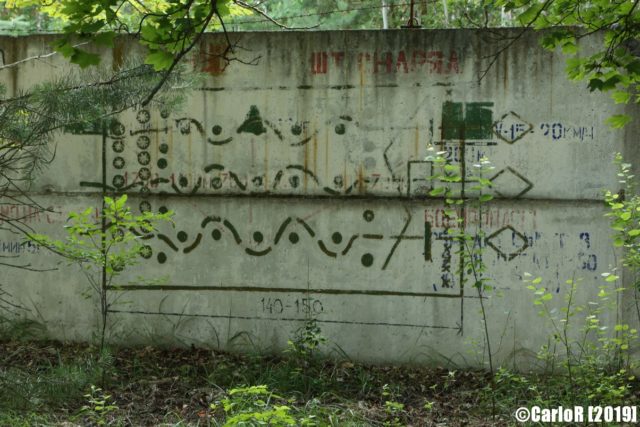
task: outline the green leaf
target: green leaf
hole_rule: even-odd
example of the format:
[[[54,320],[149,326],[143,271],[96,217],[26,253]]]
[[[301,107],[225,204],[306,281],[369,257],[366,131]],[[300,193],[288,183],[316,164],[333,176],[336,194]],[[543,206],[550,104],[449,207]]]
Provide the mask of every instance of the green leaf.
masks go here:
[[[631,97],[631,94],[626,91],[618,90],[614,92],[613,91],[612,96],[613,100],[618,104],[626,104],[630,101]]]
[[[98,54],[90,53],[80,49],[74,47],[74,53],[71,55],[70,60],[73,63],[78,64],[81,68],[85,68],[92,65],[98,65],[101,59]]]
[[[606,121],[612,128],[616,129],[624,127],[625,125],[631,121],[631,117],[629,115],[623,114],[617,114],[619,115],[614,115],[608,118]]]
[[[602,90],[604,83],[603,81],[597,78],[593,78],[591,79],[590,79],[587,87],[588,87],[591,92],[595,91],[596,90]]]
[[[479,197],[479,201],[482,202],[487,202],[493,199],[493,195],[487,194],[483,194]]]
[[[216,5],[218,13],[222,16],[230,15],[230,11],[229,6],[230,0],[216,0]]]
[[[443,194],[446,192],[446,188],[444,187],[438,187],[436,188],[432,188],[434,189],[430,190],[429,195],[434,196],[438,196]]]
[[[447,164],[444,167],[445,172],[450,173],[456,173],[459,171],[459,167],[460,166]]]
[[[159,71],[168,69],[172,64],[174,60],[174,56],[170,53],[166,51],[161,50],[157,50],[147,55],[145,59],[145,63],[153,66],[155,71]]]
[[[518,16],[518,19],[522,25],[529,25],[534,22],[537,18],[538,13],[539,13],[544,5],[543,3],[534,2],[531,6]]]
[[[108,31],[106,32],[102,32],[95,35],[94,34],[93,40],[96,44],[100,46],[113,47],[113,42],[116,35],[116,33],[112,31]]]
[[[639,59],[635,59],[625,65],[626,70],[630,73],[633,74],[640,74],[640,61]]]
[[[123,194],[115,203],[115,208],[118,210],[122,209],[126,203],[127,199],[127,195],[125,194]]]
[[[71,43],[67,40],[66,39],[62,39],[53,43],[52,45],[55,51],[61,53],[65,58],[69,58],[74,52],[74,48]]]
[[[578,50],[577,45],[576,45],[574,40],[570,40],[565,42],[562,46],[562,51],[564,54],[571,55],[576,54]]]

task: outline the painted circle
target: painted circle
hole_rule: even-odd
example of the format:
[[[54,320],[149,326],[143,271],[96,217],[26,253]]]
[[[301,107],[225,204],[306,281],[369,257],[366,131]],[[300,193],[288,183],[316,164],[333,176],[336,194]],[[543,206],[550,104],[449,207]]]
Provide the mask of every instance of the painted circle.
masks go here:
[[[342,237],[341,233],[337,232],[334,232],[332,235],[332,241],[336,244],[337,244],[341,243],[342,239]]]
[[[151,171],[148,168],[144,167],[140,169],[138,173],[138,177],[142,180],[147,180],[149,179],[151,175]]]
[[[139,164],[143,165],[147,165],[150,163],[151,157],[148,151],[143,151],[139,153],[138,153],[137,157]]]
[[[375,215],[373,211],[371,210],[365,210],[363,214],[363,219],[364,217],[365,221],[370,222],[375,218]]]
[[[139,191],[141,197],[146,198],[148,197],[150,193],[150,188],[147,186],[145,185],[141,187]]]
[[[296,136],[301,134],[302,132],[302,127],[298,124],[296,124],[291,127],[291,133]]]
[[[253,233],[253,238],[257,243],[261,243],[263,241],[264,237],[262,233],[258,231],[257,231]]]
[[[145,245],[140,248],[140,254],[142,258],[149,259],[152,257],[153,253],[151,246]]]
[[[370,267],[373,263],[374,259],[372,254],[368,253],[367,253],[362,256],[361,261],[364,267]]]
[[[117,169],[122,169],[125,165],[125,159],[119,156],[113,159],[113,167]]]
[[[163,143],[159,145],[159,150],[162,154],[166,154],[168,152],[169,148],[168,144],[164,143]]]
[[[178,184],[182,187],[184,187],[188,186],[188,179],[186,176],[182,175],[180,175],[178,180]]]
[[[162,214],[164,214],[168,212],[168,208],[164,206],[162,206],[159,208],[159,212]]]
[[[124,144],[124,140],[120,139],[121,140],[115,140],[112,145],[112,150],[117,153],[119,153],[123,152],[125,147]]]
[[[216,125],[212,127],[212,133],[215,135],[220,135],[222,131],[222,130],[221,126],[217,125]]]
[[[150,114],[148,110],[139,110],[136,116],[137,121],[142,124],[147,123],[150,119]]]
[[[183,119],[178,122],[179,124],[179,128],[180,132],[182,135],[186,135],[190,134],[191,128],[190,123],[187,119]]]
[[[151,210],[151,205],[148,201],[144,201],[140,203],[139,208],[140,212],[144,213],[146,212],[150,212]]]
[[[179,233],[178,231],[177,237],[180,242],[184,242],[188,239],[188,235],[186,232],[182,231],[180,231]]]
[[[157,161],[157,165],[160,169],[164,169],[166,168],[168,164],[166,159],[162,158]]]
[[[121,175],[115,175],[113,178],[112,182],[114,187],[119,188],[123,187],[125,183],[125,180],[123,176]]]
[[[344,124],[341,123],[335,126],[335,133],[339,135],[341,135],[345,134],[346,130],[346,128]]]
[[[157,261],[162,264],[166,262],[167,261],[167,257],[165,253],[161,252],[157,254]]]
[[[298,243],[299,239],[299,237],[297,233],[293,232],[289,234],[289,241],[293,244],[294,244]]]
[[[162,109],[160,112],[160,114],[161,118],[166,119],[169,117],[170,113],[171,112],[167,109]]]
[[[214,229],[211,234],[212,238],[217,241],[220,240],[220,239],[222,235],[219,229]]]
[[[111,135],[116,136],[120,136],[124,135],[125,131],[125,128],[123,124],[118,121],[113,121],[110,125],[110,131]]]
[[[151,142],[149,137],[145,135],[140,135],[142,136],[139,136],[136,142],[137,147],[142,150],[144,150],[148,148]]]

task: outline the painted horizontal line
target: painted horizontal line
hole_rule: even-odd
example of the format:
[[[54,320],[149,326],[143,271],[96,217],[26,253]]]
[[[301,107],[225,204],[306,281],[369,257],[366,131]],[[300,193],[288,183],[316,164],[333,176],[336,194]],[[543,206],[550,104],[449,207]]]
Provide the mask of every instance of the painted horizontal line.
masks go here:
[[[254,320],[279,321],[303,321],[308,320],[305,318],[274,318],[254,316],[213,315],[201,314],[194,314],[167,312],[150,312],[131,310],[117,310],[109,309],[108,313],[132,314],[166,316],[216,318],[221,319]],[[373,326],[382,326],[405,327],[441,329],[459,330],[459,327],[440,326],[398,323],[374,322],[367,322],[332,320],[315,319],[318,323],[341,324],[347,324]]]
[[[169,198],[180,198],[199,199],[203,198],[219,199],[223,198],[232,199],[291,200],[302,200],[306,201],[319,200],[333,200],[343,202],[378,201],[394,201],[418,204],[429,202],[440,203],[445,199],[441,197],[421,196],[406,196],[403,192],[401,195],[383,194],[375,195],[371,194],[365,195],[299,194],[271,193],[251,193],[247,192],[241,193],[197,193],[193,194],[165,193],[155,193],[151,192],[145,197],[150,198],[161,198],[165,200]],[[593,205],[605,209],[602,199],[560,199],[522,197],[518,198],[495,198],[491,201],[487,202],[487,206],[492,205],[528,202],[538,204],[542,203],[560,205],[568,205],[574,208],[576,204],[587,205]],[[33,196],[94,197],[100,198],[103,193],[95,191],[49,191],[35,190],[28,193]],[[8,190],[2,194],[19,196],[23,194]],[[128,192],[129,197],[141,197],[139,192]],[[474,200],[469,198],[464,200]]]
[[[448,86],[450,84],[437,83],[430,85],[423,85],[419,82],[400,85],[396,83],[389,83],[367,84],[363,85],[357,84],[351,84],[333,85],[329,84],[311,85],[285,86],[246,87],[202,87],[195,89],[201,91],[215,92],[222,91],[258,91],[281,90],[323,90],[330,89],[339,90],[363,88],[387,88],[410,87],[423,87],[427,88],[431,87]]]
[[[177,285],[125,285],[108,288],[113,291],[225,291],[248,292],[277,293],[303,293],[316,294],[339,295],[358,295],[381,296],[395,296],[428,297],[459,298],[463,296],[460,293],[456,294],[443,294],[435,292],[411,292],[371,290],[337,289],[318,289],[296,288],[270,288],[255,286],[199,286]]]

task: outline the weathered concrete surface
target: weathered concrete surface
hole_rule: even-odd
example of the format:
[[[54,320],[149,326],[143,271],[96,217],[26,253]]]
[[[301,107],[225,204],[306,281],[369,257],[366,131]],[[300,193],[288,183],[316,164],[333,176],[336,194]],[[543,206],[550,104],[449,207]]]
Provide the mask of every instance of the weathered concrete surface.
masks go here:
[[[453,161],[471,165],[484,155],[495,164],[493,194],[499,199],[489,204],[479,220],[477,210],[467,210],[467,226],[471,231],[480,224],[487,237],[480,241],[495,289],[486,299],[496,358],[528,366],[549,332],[533,307],[531,293],[522,282],[524,272],[543,277],[561,305],[570,277],[583,277],[576,300],[583,304],[595,299],[604,272],[616,263],[601,198],[603,188],[617,188],[613,152],[622,151],[635,161],[632,132],[609,130],[603,119],[621,110],[603,97],[565,80],[563,58],[539,49],[536,36],[529,33],[502,54],[478,83],[509,31],[497,38],[475,31],[320,32],[232,34],[239,60],[228,64],[213,55],[225,40],[209,36],[192,59],[195,68],[210,74],[203,87],[192,92],[183,112],[166,112],[159,106],[127,112],[112,123],[106,135],[88,128],[59,136],[56,159],[34,186],[33,193],[62,212],[31,219],[37,230],[59,234],[67,213],[98,202],[101,189],[130,193],[135,210],[175,210],[175,227],[166,227],[148,241],[151,256],[122,281],[123,289],[114,292],[112,341],[128,343],[159,342],[195,343],[230,349],[254,346],[268,351],[281,349],[304,319],[313,315],[327,337],[354,358],[373,361],[429,362],[482,365],[483,329],[476,290],[459,280],[457,247],[447,237],[441,201],[426,198],[432,167],[425,159],[428,144],[443,146]],[[2,269],[6,289],[45,320],[53,338],[90,339],[97,317],[93,302],[78,295],[86,286],[74,269],[61,265],[59,271],[29,274]],[[37,61],[0,73],[0,77],[14,92],[64,70],[64,60],[53,57],[47,62]],[[46,40],[39,38],[1,39],[8,62],[43,52]],[[53,254],[15,249],[16,236],[2,236],[2,248],[41,268],[60,262]],[[119,60],[132,44],[123,40],[118,50],[104,54],[106,64]],[[157,285],[142,287],[135,283],[137,275],[160,279]],[[102,183],[102,162],[108,179]]]

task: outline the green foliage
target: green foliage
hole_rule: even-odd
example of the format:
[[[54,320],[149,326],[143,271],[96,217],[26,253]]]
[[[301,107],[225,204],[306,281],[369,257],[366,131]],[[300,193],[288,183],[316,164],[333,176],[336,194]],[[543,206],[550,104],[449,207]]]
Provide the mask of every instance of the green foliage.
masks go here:
[[[403,403],[396,401],[399,393],[391,388],[388,384],[384,384],[382,394],[383,398],[385,399],[384,404],[384,408],[387,419],[383,423],[384,426],[390,426],[394,427],[406,425],[402,420],[405,414],[405,406]]]
[[[310,27],[327,30],[334,29],[383,29],[383,16],[382,1],[356,3],[346,0],[317,1],[313,0],[271,0],[261,5],[264,11],[275,20],[291,27]],[[509,25],[512,21],[509,15],[503,13],[488,0],[439,0],[428,2],[416,1],[414,13],[423,28],[451,28],[475,26],[488,26],[492,27]],[[403,1],[386,0],[386,6],[389,29],[398,29],[408,24],[410,13],[410,3]],[[235,18],[228,22],[230,28],[237,30],[265,30],[272,29],[273,25],[269,20],[262,17],[251,17],[247,18]]]
[[[559,48],[568,56],[566,73],[572,80],[585,80],[590,91],[611,92],[615,103],[640,103],[640,95],[636,89],[640,79],[640,51],[639,34],[640,12],[637,1],[584,0],[499,0],[496,5],[516,14],[520,24],[538,29],[550,29],[544,35],[542,42],[544,47],[551,50]],[[598,31],[603,34],[602,43],[593,51],[586,51],[579,44],[580,40]],[[632,119],[626,115],[616,115],[607,121],[615,128],[622,127]]]
[[[228,30],[273,30],[275,25],[268,16],[289,27],[310,27],[324,29],[375,29],[383,27],[383,4],[355,3],[345,0],[318,1],[306,0],[275,0],[260,3],[231,0],[193,0],[112,0],[106,1],[68,0],[57,2],[34,0],[0,0],[5,5],[4,14],[0,14],[0,33],[19,34],[47,31],[62,32],[66,36],[55,44],[54,48],[75,63],[85,67],[98,63],[100,56],[77,44],[81,42],[90,42],[107,47],[112,46],[114,36],[119,33],[136,34],[149,49],[146,62],[158,70],[170,69],[188,51],[203,31]],[[450,28],[476,26],[494,27],[513,24],[511,16],[487,0],[442,0],[429,3],[417,2],[414,14],[424,28]],[[386,10],[389,28],[400,28],[409,21],[410,8],[408,3],[388,0]]]
[[[311,318],[305,321],[304,325],[299,328],[295,333],[293,338],[288,341],[288,347],[286,351],[297,359],[305,361],[308,361],[314,357],[319,347],[327,341],[326,337],[322,336],[322,332],[315,319]]]
[[[274,394],[268,390],[267,386],[263,385],[237,388],[229,390],[227,398],[223,399],[217,404],[211,404],[211,409],[215,411],[221,405],[225,415],[224,427],[237,426],[258,426],[265,425],[277,427],[301,425],[311,425],[306,423],[301,419],[297,419],[292,415],[290,406],[276,404],[273,400],[282,401],[281,397]]]
[[[50,6],[43,5],[44,3],[37,0],[0,0],[0,34],[5,34],[15,36],[37,33],[48,32],[59,30],[62,24],[58,19],[43,11],[47,10],[51,11]],[[49,4],[54,4],[57,2],[49,2]]]
[[[432,162],[435,174],[429,178],[433,183],[429,196],[443,198],[445,206],[444,214],[448,224],[452,224],[446,228],[447,234],[458,243],[458,254],[461,258],[460,276],[462,281],[461,287],[470,279],[474,288],[481,294],[492,289],[488,284],[489,280],[485,275],[487,269],[482,256],[482,245],[477,243],[484,239],[485,234],[481,227],[482,219],[478,220],[475,229],[469,230],[465,221],[465,208],[470,204],[476,204],[481,219],[482,213],[482,205],[492,200],[493,196],[486,191],[491,187],[491,181],[485,176],[494,169],[488,159],[484,158],[472,166],[471,171],[465,171],[465,177],[460,164],[453,163],[445,157],[447,151],[437,151],[432,145],[428,150],[429,154],[425,160]]]
[[[33,86],[27,91],[13,98],[4,98],[5,87],[0,84],[0,196],[7,191],[15,191],[27,186],[38,172],[53,159],[51,141],[56,132],[66,129],[96,124],[100,127],[108,122],[111,117],[141,102],[158,83],[161,77],[149,67],[134,63],[127,63],[124,68],[113,72],[100,69],[79,73],[69,73],[63,77]],[[167,109],[176,108],[183,98],[181,94],[163,90],[156,99]],[[189,79],[183,79],[182,73],[175,73],[166,88],[181,82],[188,85]]]
[[[552,328],[547,344],[543,346],[538,354],[549,377],[532,379],[501,369],[496,374],[495,379],[499,400],[504,407],[531,406],[551,407],[561,401],[565,405],[576,405],[585,407],[591,405],[625,405],[632,396],[632,387],[636,379],[632,373],[638,369],[637,362],[631,356],[631,346],[638,341],[638,331],[626,323],[618,321],[611,329],[607,324],[612,314],[618,312],[621,293],[626,290],[619,285],[620,278],[614,271],[602,273],[604,283],[600,287],[596,298],[585,304],[577,304],[575,297],[582,279],[571,279],[566,281],[567,288],[562,305],[556,301],[556,296],[546,287],[542,278],[525,273],[525,282],[534,295],[534,306],[539,310],[538,314]],[[617,153],[615,161],[619,168],[618,177],[626,190],[618,194],[607,191],[604,197],[610,211],[606,214],[612,221],[614,246],[624,247],[623,265],[635,273],[640,265],[638,251],[640,228],[640,199],[635,193],[635,179],[631,171],[631,165],[624,163],[621,155]]]
[[[636,192],[636,179],[631,170],[631,165],[623,162],[621,154],[617,153],[615,157],[615,162],[618,167],[618,182],[623,185],[624,189],[622,192],[616,193],[609,191],[605,192],[605,201],[610,209],[607,215],[611,220],[611,226],[614,231],[613,240],[614,246],[624,248],[625,254],[623,260],[623,265],[630,268],[634,271],[640,270],[640,197]],[[634,285],[638,288],[638,282]]]
[[[114,404],[111,395],[104,393],[102,389],[91,384],[89,393],[83,396],[86,398],[87,404],[82,407],[79,414],[85,421],[89,421],[93,425],[101,426],[109,424],[113,413],[118,410],[118,406]]]
[[[72,224],[65,226],[68,235],[65,240],[57,240],[41,234],[33,234],[29,237],[39,244],[48,248],[73,262],[78,264],[86,271],[90,273],[90,281],[98,290],[99,282],[91,273],[101,273],[104,267],[109,278],[107,285],[111,285],[113,279],[128,266],[135,265],[139,260],[139,256],[143,246],[140,242],[140,236],[154,231],[158,223],[162,221],[171,221],[172,212],[161,213],[145,212],[135,216],[126,205],[127,198],[126,194],[116,199],[104,197],[104,207],[102,211],[90,207],[81,212],[70,212],[68,219]],[[95,220],[103,218],[105,222]]]
[[[527,286],[533,293],[535,306],[541,319],[552,329],[547,343],[541,349],[537,356],[544,364],[543,374],[526,376],[512,372],[505,368],[499,368],[494,377],[496,388],[485,391],[496,397],[501,411],[512,411],[514,407],[527,406],[553,407],[562,401],[563,406],[624,405],[632,398],[632,386],[636,380],[632,372],[637,367],[630,358],[629,344],[637,339],[637,331],[626,324],[617,324],[611,331],[605,324],[606,319],[616,310],[617,293],[623,289],[613,287],[617,276],[604,273],[606,285],[601,286],[597,299],[582,305],[576,304],[575,297],[581,280],[567,280],[568,289],[564,297],[564,305],[558,306],[554,294],[545,287],[540,277],[535,278],[525,273]]]
[[[425,160],[432,161],[435,174],[429,178],[433,183],[430,195],[443,198],[445,206],[444,213],[447,224],[451,224],[451,219],[455,219],[453,227],[447,226],[446,231],[453,241],[458,243],[457,253],[461,260],[457,272],[461,282],[459,286],[463,287],[470,279],[477,292],[484,330],[485,348],[489,366],[489,370],[493,376],[494,371],[493,356],[487,316],[484,301],[486,293],[493,289],[489,284],[490,279],[486,275],[487,267],[483,259],[483,249],[482,244],[485,234],[481,227],[482,221],[482,206],[494,198],[487,191],[493,183],[485,175],[494,169],[488,159],[484,158],[472,166],[471,171],[463,170],[461,164],[453,163],[445,157],[447,151],[436,151],[435,147],[431,146],[427,148],[430,153]],[[465,220],[466,207],[470,204],[476,204],[479,218],[474,231],[469,231]],[[492,415],[496,417],[495,402],[496,398],[492,397]],[[466,183],[472,183],[468,189]],[[491,386],[495,387],[492,379]]]
[[[161,213],[145,212],[135,216],[126,205],[127,198],[126,194],[116,199],[105,197],[101,211],[90,207],[81,212],[71,212],[68,219],[70,225],[65,226],[68,235],[63,241],[41,234],[32,234],[28,236],[30,240],[64,257],[71,263],[78,265],[100,300],[100,310],[102,323],[101,338],[101,349],[104,348],[105,331],[108,312],[111,304],[108,298],[108,290],[117,276],[128,267],[138,263],[144,247],[140,242],[140,237],[154,231],[160,222],[171,221],[172,211]]]
[[[101,58],[98,54],[86,48],[85,44],[90,43],[100,46],[113,47],[116,34],[125,33],[139,35],[141,43],[149,49],[145,61],[157,71],[172,69],[197,42],[204,31],[222,28],[223,20],[229,16],[249,13],[231,0],[136,0],[67,0],[56,2],[49,2],[33,0],[7,0],[6,4],[8,8],[24,9],[37,7],[41,14],[62,23],[60,30],[64,35],[53,44],[55,50],[82,68],[98,64]]]
[[[94,358],[81,356],[72,362],[62,362],[42,366],[34,373],[28,371],[26,366],[14,366],[11,360],[6,359],[2,361],[3,369],[0,369],[0,413],[9,410],[17,410],[28,409],[41,411],[46,408],[83,400],[83,392],[93,383],[99,381],[103,368],[102,363]]]

